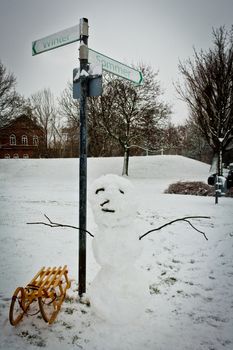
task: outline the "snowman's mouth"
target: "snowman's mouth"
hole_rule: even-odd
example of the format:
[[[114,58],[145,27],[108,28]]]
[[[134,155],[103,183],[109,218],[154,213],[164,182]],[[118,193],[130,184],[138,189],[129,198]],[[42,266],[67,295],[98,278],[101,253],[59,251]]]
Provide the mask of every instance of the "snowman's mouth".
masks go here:
[[[104,205],[108,204],[109,202],[110,204],[110,200],[107,200],[105,201],[101,204],[99,205],[103,208],[101,210],[105,212],[114,213],[115,211],[116,210],[105,208],[104,209]]]
[[[115,213],[115,210],[111,209],[104,208],[100,209],[105,212],[114,213]]]

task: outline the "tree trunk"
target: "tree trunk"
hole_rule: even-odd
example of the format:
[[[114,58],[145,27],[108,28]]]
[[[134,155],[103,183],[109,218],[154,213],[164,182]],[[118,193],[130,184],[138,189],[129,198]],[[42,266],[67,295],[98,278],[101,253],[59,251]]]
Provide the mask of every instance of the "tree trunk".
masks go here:
[[[222,156],[222,150],[221,145],[219,150],[218,165],[218,175],[221,176],[223,175]]]
[[[126,147],[124,149],[124,158],[123,169],[122,174],[123,176],[126,175],[128,176],[129,160],[129,149],[130,148]]]

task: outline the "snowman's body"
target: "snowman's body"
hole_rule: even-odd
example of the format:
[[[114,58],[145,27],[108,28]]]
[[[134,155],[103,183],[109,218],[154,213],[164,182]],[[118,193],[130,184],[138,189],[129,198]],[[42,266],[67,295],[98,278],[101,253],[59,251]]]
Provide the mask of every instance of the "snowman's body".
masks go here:
[[[137,228],[132,224],[128,226],[116,227],[109,227],[99,226],[98,231],[95,236],[92,243],[94,256],[96,260],[101,267],[110,266],[118,270],[123,268],[127,265],[134,265],[141,253],[141,246],[140,242],[136,233],[138,228]],[[130,231],[134,229],[134,232]]]
[[[119,323],[131,321],[141,312],[141,308],[146,295],[146,284],[142,283],[142,272],[136,268],[135,263],[141,253],[141,243],[139,239],[140,228],[136,222],[136,206],[133,187],[129,181],[116,175],[105,175],[95,181],[91,189],[91,193],[90,198],[95,219],[98,229],[93,240],[93,252],[96,260],[101,268],[91,286],[90,291],[91,304],[98,314],[104,318],[115,323]]]

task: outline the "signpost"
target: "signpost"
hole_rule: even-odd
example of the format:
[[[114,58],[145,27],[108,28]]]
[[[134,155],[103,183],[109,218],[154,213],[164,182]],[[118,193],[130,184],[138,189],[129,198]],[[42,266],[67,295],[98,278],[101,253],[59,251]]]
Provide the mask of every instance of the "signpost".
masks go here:
[[[120,77],[128,80],[136,84],[141,84],[143,80],[142,73],[133,68],[126,65],[88,48],[88,20],[82,17],[80,24],[32,42],[32,56],[78,41],[80,41],[79,56],[80,64],[80,68],[73,71],[74,89],[74,98],[80,99],[80,135],[79,180],[79,226],[80,230],[79,235],[79,296],[86,292],[86,223],[87,189],[87,135],[86,100],[88,96],[99,96],[102,92],[102,68],[107,71]]]
[[[102,64],[103,70],[107,71],[113,74],[128,80],[132,82],[137,84],[141,84],[143,79],[142,74],[141,72],[135,69],[106,56],[93,50],[89,48],[89,62],[95,64]]]
[[[87,191],[87,141],[86,118],[86,99],[88,92],[88,82],[87,78],[88,74],[88,19],[82,18],[79,26],[74,26],[33,42],[32,45],[32,55],[34,55],[48,51],[71,43],[76,41],[80,41],[79,59],[80,61],[80,125],[80,146],[79,169],[79,226],[80,230],[79,235],[79,296],[86,292],[86,213]]]
[[[86,291],[86,223],[87,189],[87,129],[86,106],[86,102],[88,94],[88,34],[88,21],[85,17],[80,20],[80,40],[81,42],[79,51],[80,69],[80,111],[80,146],[79,169],[79,226],[80,230],[79,239],[79,295],[82,296]]]
[[[75,42],[80,40],[80,30],[78,25],[74,26],[64,30],[45,37],[41,39],[32,42],[32,55],[36,55],[56,48]]]

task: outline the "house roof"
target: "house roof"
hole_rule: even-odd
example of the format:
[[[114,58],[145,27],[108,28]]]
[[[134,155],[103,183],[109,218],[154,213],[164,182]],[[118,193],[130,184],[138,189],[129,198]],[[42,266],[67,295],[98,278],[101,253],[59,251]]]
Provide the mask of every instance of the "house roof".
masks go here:
[[[3,126],[0,129],[1,130],[14,126],[17,123],[26,123],[28,127],[32,127],[35,128],[35,127],[42,130],[42,127],[38,125],[38,124],[35,119],[30,117],[25,114],[23,114],[9,121]]]

